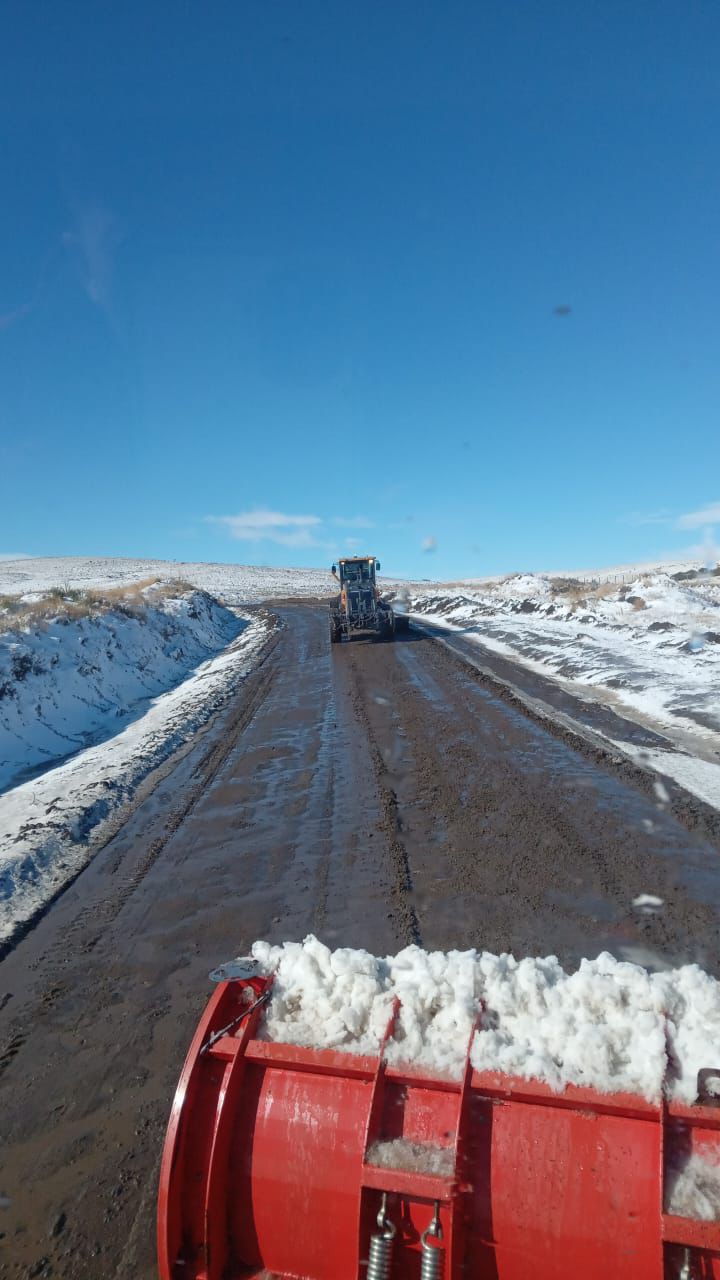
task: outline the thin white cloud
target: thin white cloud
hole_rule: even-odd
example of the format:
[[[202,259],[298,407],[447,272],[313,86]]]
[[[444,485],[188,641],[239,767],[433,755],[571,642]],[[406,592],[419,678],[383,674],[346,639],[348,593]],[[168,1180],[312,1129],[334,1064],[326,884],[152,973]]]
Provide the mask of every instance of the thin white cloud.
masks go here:
[[[659,511],[650,513],[634,512],[622,517],[620,522],[634,526],[661,524],[669,524],[672,520],[672,513],[665,509]]]
[[[95,204],[79,209],[71,229],[62,234],[62,245],[74,260],[84,289],[87,295],[96,306],[107,310],[110,304],[115,251],[121,238],[117,221],[111,213]]]
[[[429,536],[424,538],[421,544],[421,548],[423,552],[430,553],[437,551],[437,539],[433,536]]]
[[[714,539],[713,530],[706,530],[704,541],[690,545],[677,546],[655,550],[647,556],[646,563],[656,565],[666,565],[701,564],[713,569],[720,560],[720,549]]]
[[[706,568],[713,568],[720,563],[720,547],[717,542],[715,536],[714,528],[706,528],[705,530],[701,553],[704,564]]]
[[[322,521],[320,517],[313,515],[297,515],[261,509],[228,516],[209,516],[205,518],[207,522],[221,527],[236,540],[250,542],[270,541],[288,547],[324,546],[324,542],[316,537],[316,532]]]
[[[8,329],[18,321],[27,316],[32,310],[32,304],[28,303],[24,303],[10,311],[0,314],[0,331]]]
[[[634,526],[653,525],[665,525],[678,529],[694,529],[707,528],[720,523],[720,502],[714,502],[705,507],[679,516],[664,508],[654,512],[634,512],[620,518],[620,522]]]
[[[368,529],[376,527],[374,522],[363,516],[357,516],[353,517],[333,517],[330,522],[334,526],[338,527],[360,529]]]
[[[52,248],[40,265],[30,297],[23,303],[0,315],[0,331],[8,329],[16,323],[31,314],[38,304],[44,292],[46,284],[52,268],[55,264],[57,256],[57,250]]]
[[[682,515],[675,520],[675,527],[683,529],[695,529],[713,525],[720,522],[720,502],[715,502],[702,509]]]

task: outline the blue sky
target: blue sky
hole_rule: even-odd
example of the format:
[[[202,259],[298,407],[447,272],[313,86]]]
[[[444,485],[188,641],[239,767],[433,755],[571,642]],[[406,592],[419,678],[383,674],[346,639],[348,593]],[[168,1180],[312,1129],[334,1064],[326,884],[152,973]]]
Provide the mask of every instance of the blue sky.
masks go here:
[[[0,244],[0,553],[139,555],[276,564],[319,565],[356,546],[378,553],[389,572],[435,577],[608,564],[677,552],[712,541],[720,516],[720,326],[720,8],[704,3],[413,3],[111,3],[27,4],[3,5]]]

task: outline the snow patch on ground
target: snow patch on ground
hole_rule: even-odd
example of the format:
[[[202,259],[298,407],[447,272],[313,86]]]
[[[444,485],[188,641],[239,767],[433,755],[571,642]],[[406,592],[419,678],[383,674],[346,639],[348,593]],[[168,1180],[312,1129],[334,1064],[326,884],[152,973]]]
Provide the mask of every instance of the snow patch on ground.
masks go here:
[[[19,635],[10,632],[0,636],[0,650],[12,663],[15,652],[29,655],[14,695],[0,703],[0,754],[6,779],[47,762],[51,751],[73,752],[71,758],[0,794],[0,942],[5,942],[86,865],[102,837],[103,824],[131,799],[142,781],[186,742],[222,706],[255,663],[272,627],[267,619],[244,620],[195,591],[147,605],[137,617],[111,611]],[[79,743],[104,738],[78,751]]]
[[[594,960],[583,960],[574,974],[565,972],[555,957],[523,959],[477,951],[427,953],[415,945],[385,959],[347,948],[332,951],[311,935],[302,943],[287,942],[278,946],[258,941],[251,951],[262,972],[276,975],[261,1034],[271,1040],[359,1053],[378,1053],[397,996],[402,1006],[386,1051],[388,1062],[420,1065],[440,1076],[460,1077],[475,1019],[481,1010],[480,1027],[472,1042],[472,1066],[544,1081],[559,1092],[568,1084],[588,1086],[603,1092],[631,1092],[656,1102],[663,1093],[690,1103],[696,1099],[697,1071],[720,1058],[720,983],[694,965],[656,974],[603,953]]]
[[[624,742],[615,744],[628,755],[642,765],[656,770],[677,782],[681,787],[695,795],[707,804],[720,810],[720,763],[716,764],[683,753],[653,748],[640,748]],[[668,803],[670,799],[667,789],[662,787],[663,794],[658,797],[661,803]]]
[[[640,911],[643,915],[655,915],[664,905],[664,899],[651,894],[643,893],[634,898],[632,902],[633,907]]]

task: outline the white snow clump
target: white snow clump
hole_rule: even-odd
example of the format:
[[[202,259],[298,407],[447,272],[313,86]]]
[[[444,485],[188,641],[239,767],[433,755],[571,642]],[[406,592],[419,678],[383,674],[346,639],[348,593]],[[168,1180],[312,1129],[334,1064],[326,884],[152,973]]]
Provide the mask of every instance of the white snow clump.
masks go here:
[[[474,951],[427,952],[413,945],[393,957],[378,958],[362,950],[331,950],[311,935],[303,943],[289,942],[276,946],[257,941],[251,950],[261,972],[276,975],[261,1034],[269,1040],[377,1055],[397,997],[401,1003],[395,1027],[385,1052],[390,1064],[412,1064],[439,1076],[460,1078],[475,1020],[480,1017],[471,1052],[472,1067],[540,1080],[559,1092],[571,1083],[604,1092],[631,1092],[657,1102],[663,1094],[690,1103],[695,1101],[698,1070],[720,1064],[720,983],[694,965],[656,974],[603,953],[567,974],[555,957],[516,960],[513,956]]]

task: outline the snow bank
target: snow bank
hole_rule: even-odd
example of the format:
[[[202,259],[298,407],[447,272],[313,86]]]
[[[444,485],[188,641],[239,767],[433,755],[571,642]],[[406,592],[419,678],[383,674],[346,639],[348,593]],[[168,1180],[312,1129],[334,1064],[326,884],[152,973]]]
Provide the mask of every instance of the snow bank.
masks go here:
[[[509,602],[526,599],[541,600],[549,598],[551,594],[551,586],[549,580],[544,576],[529,574],[516,574],[508,577],[498,582],[493,589],[498,599]]]
[[[127,708],[126,720],[116,719],[112,737],[73,754],[71,759],[0,795],[0,942],[6,942],[88,863],[103,836],[107,824],[133,797],[142,782],[194,736],[197,731],[224,704],[255,664],[272,628],[262,617],[245,624],[212,603],[201,609],[194,594],[179,603],[174,621],[188,620],[190,639],[180,640],[172,625],[172,616],[162,613],[163,623],[175,637],[165,642],[184,646],[184,658],[171,658],[165,666],[158,657],[153,679],[160,680],[183,670],[191,653],[196,663],[194,670],[171,689],[152,698],[145,697],[144,705]],[[118,686],[105,685],[102,690],[109,701],[115,687],[118,697],[134,690],[131,662],[127,661],[130,637],[137,635],[122,619],[123,661],[113,659],[112,676]],[[89,681],[85,707],[88,717],[98,715],[97,729],[104,729],[96,673]],[[162,655],[163,638],[152,622],[138,625],[137,634],[143,645],[151,638]],[[112,623],[106,620],[87,635],[109,637]],[[208,658],[206,644],[210,641],[225,646]],[[68,715],[74,710],[71,699],[56,704]],[[69,627],[63,634],[72,637],[82,633]],[[52,715],[53,699],[47,695],[48,716]],[[188,617],[188,610],[197,607],[199,618]],[[23,730],[32,736],[31,716]]]
[[[389,1062],[422,1065],[437,1075],[459,1078],[478,1009],[482,1018],[472,1046],[472,1066],[540,1080],[559,1092],[568,1084],[585,1085],[603,1092],[629,1091],[656,1102],[663,1093],[690,1103],[695,1100],[697,1071],[720,1059],[720,984],[694,965],[655,975],[603,952],[595,961],[583,960],[575,973],[566,973],[555,957],[517,961],[511,956],[472,951],[428,953],[413,945],[393,957],[377,958],[366,952],[343,949],[333,952],[311,935],[302,943],[287,942],[279,946],[257,941],[251,952],[261,971],[276,975],[261,1034],[272,1040],[361,1053],[378,1053],[396,996],[402,1007],[386,1053]]]
[[[648,575],[631,581],[590,585],[571,580],[559,580],[537,575],[517,575],[478,587],[413,589],[412,607],[415,612],[439,614],[449,621],[531,613],[558,623],[578,623],[609,627],[626,626],[652,633],[658,630],[657,624],[674,624],[696,633],[700,639],[720,621],[720,575],[709,573],[694,579],[679,581],[667,574]]]
[[[203,591],[174,591],[158,583],[132,597],[107,603],[43,602],[41,614],[29,611],[19,627],[10,614],[6,630],[0,632],[0,791],[91,744],[117,733],[150,699],[178,684],[191,670],[228,645],[247,624]]]

